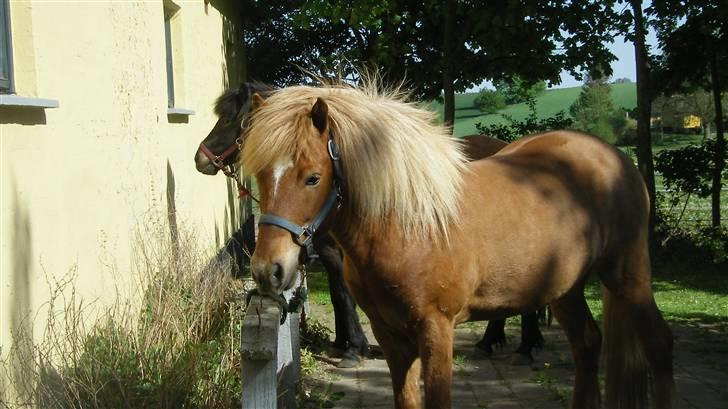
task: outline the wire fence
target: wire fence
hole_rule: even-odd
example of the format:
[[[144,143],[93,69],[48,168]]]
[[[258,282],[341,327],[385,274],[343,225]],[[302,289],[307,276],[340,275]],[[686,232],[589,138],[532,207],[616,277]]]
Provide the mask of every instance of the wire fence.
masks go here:
[[[711,197],[701,198],[694,195],[684,195],[676,197],[674,193],[664,188],[658,187],[657,194],[664,199],[657,202],[661,210],[676,220],[679,227],[692,228],[710,226],[712,221],[712,210]],[[728,221],[728,187],[721,189],[721,225],[724,221]],[[677,197],[675,201],[669,199]]]

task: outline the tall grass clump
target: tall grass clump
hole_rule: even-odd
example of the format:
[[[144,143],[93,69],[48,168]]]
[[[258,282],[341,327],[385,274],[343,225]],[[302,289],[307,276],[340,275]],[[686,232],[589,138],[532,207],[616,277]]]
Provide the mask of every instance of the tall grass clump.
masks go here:
[[[10,355],[3,368],[18,396],[13,406],[53,408],[215,408],[238,407],[240,398],[239,341],[242,306],[240,302],[241,285],[230,278],[229,271],[196,241],[192,232],[167,227],[166,223],[150,221],[136,233],[133,250],[135,285],[132,297],[123,297],[118,290],[115,301],[103,307],[88,306],[75,295],[71,281],[55,282],[42,339],[33,341],[27,334],[15,334]]]

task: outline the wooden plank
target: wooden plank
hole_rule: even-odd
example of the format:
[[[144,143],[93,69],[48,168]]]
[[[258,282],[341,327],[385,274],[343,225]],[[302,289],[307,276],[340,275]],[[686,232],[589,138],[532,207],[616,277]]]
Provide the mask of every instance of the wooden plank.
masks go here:
[[[296,393],[297,379],[296,368],[300,361],[300,355],[298,342],[293,338],[298,336],[299,313],[291,313],[279,332],[278,357],[278,408],[296,408]]]
[[[280,315],[280,305],[273,299],[257,296],[253,296],[247,309],[243,323],[241,339],[241,364],[242,396],[241,401],[243,409],[273,409],[277,407],[277,371],[278,335]]]
[[[241,339],[241,359],[252,360],[275,360],[278,342],[277,338],[280,320],[280,305],[274,300],[270,298],[254,295],[250,300],[243,323],[243,329]]]
[[[256,295],[251,298],[244,317],[241,341],[241,374],[243,386],[241,404],[244,409],[296,408],[296,397],[297,387],[300,381],[300,340],[299,335],[300,313],[290,313],[284,324],[280,326],[280,305],[273,299]],[[295,291],[291,290],[284,293],[284,297],[289,302]],[[299,275],[293,289],[297,288],[301,278]]]

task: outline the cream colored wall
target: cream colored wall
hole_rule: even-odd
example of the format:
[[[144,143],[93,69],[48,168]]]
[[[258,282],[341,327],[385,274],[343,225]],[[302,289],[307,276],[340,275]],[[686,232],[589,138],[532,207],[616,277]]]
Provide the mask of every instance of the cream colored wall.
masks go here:
[[[175,78],[184,94],[177,99],[196,112],[185,124],[168,121],[164,32],[162,2],[10,1],[17,93],[24,96],[58,99],[60,108],[41,110],[0,107],[1,174],[0,341],[2,357],[8,356],[11,331],[20,325],[22,317],[37,315],[50,296],[46,276],[61,276],[73,268],[77,269],[76,293],[88,301],[107,302],[116,285],[130,282],[132,231],[152,211],[167,211],[168,160],[174,177],[177,219],[199,229],[199,236],[214,246],[215,223],[222,232],[228,196],[225,178],[205,176],[194,170],[193,154],[216,120],[210,106],[226,84],[222,16],[214,7],[201,1],[180,2],[175,62],[185,64],[174,71],[185,73]],[[36,337],[40,336],[41,325],[31,326]]]

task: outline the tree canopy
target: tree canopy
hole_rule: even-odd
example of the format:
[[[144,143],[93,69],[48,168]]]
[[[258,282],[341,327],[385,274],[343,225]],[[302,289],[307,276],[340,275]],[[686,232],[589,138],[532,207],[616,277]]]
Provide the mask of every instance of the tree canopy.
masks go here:
[[[372,65],[377,67],[393,82],[406,80],[416,97],[423,99],[445,98],[445,121],[454,119],[454,92],[462,92],[486,80],[509,80],[517,76],[528,84],[543,80],[558,84],[560,72],[565,68],[579,79],[583,71],[610,72],[610,63],[614,58],[605,45],[610,38],[612,8],[603,2],[592,0],[573,0],[561,2],[538,0],[503,0],[488,2],[478,2],[471,0],[424,1],[404,0],[327,0],[258,2],[249,0],[245,6],[246,38],[249,77],[280,85],[298,82],[304,77],[297,66],[316,70],[320,74],[355,74],[353,67]]]

